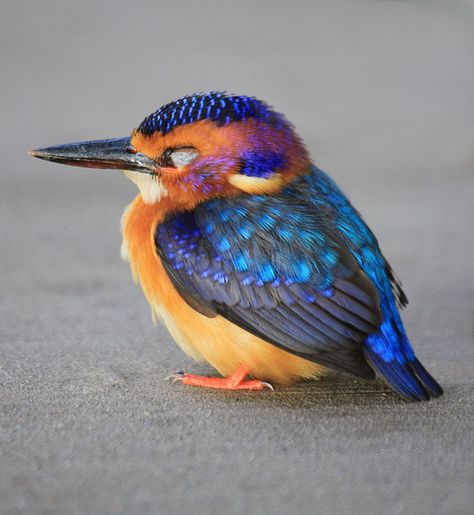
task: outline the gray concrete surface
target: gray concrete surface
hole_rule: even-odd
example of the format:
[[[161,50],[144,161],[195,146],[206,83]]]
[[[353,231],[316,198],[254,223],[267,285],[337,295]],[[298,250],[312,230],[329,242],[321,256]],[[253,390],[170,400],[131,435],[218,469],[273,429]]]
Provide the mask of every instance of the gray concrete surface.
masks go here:
[[[4,1],[0,18],[1,95],[0,252],[0,514],[318,514],[465,514],[473,512],[474,287],[473,56],[473,4],[459,1],[176,2]],[[149,309],[119,257],[118,222],[122,211],[136,191],[119,173],[83,171],[31,160],[25,149],[82,139],[123,136],[155,107],[187,92],[221,88],[266,98],[294,121],[319,165],[330,172],[350,195],[376,232],[387,255],[403,281],[411,302],[403,317],[418,354],[447,391],[443,398],[426,404],[405,404],[379,384],[369,385],[341,376],[271,392],[243,394],[191,390],[164,382],[166,374],[177,369],[211,371],[186,359],[163,330],[152,326]]]

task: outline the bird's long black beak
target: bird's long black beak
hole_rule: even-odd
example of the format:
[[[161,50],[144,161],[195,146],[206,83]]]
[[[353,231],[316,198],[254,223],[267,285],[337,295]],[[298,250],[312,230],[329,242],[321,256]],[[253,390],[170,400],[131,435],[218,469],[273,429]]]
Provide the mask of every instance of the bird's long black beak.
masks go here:
[[[90,168],[130,170],[152,174],[154,170],[158,168],[157,163],[147,156],[138,152],[131,146],[130,137],[114,139],[89,141],[55,146],[29,151],[32,156],[45,160],[68,165]]]

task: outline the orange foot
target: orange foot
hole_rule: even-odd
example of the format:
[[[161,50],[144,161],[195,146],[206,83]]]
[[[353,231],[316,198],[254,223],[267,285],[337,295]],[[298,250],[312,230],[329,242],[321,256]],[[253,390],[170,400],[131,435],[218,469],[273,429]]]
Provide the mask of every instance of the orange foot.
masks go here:
[[[265,388],[274,389],[271,384],[258,380],[245,380],[250,370],[242,364],[234,373],[224,378],[198,376],[181,372],[177,372],[172,374],[166,378],[174,383],[180,381],[186,385],[210,388],[226,390],[262,390]]]

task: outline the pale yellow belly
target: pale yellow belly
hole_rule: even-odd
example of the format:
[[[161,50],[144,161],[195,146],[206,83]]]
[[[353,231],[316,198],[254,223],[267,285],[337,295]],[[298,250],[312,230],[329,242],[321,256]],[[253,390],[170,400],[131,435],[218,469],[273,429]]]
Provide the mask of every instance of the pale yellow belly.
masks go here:
[[[206,361],[223,375],[228,375],[237,369],[239,365],[244,364],[249,368],[250,374],[256,378],[278,383],[288,383],[303,378],[308,378],[320,375],[323,371],[322,367],[284,351],[251,334],[220,316],[213,318],[204,317],[192,309],[194,315],[186,314],[181,314],[177,317],[175,312],[169,312],[165,308],[157,306],[157,312],[177,344],[189,355],[195,359]]]

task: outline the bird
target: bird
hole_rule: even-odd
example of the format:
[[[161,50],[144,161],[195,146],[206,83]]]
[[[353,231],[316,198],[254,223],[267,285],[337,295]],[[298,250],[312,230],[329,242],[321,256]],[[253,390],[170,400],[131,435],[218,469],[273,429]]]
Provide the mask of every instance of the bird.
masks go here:
[[[140,190],[136,197],[124,211],[121,222],[123,259],[129,261],[134,281],[139,283],[152,309],[153,317],[161,321],[179,346],[193,359],[209,363],[222,377],[209,377],[181,372],[171,374],[170,379],[191,386],[229,390],[261,390],[308,379],[317,379],[335,370],[366,380],[380,379],[406,400],[419,401],[439,397],[444,391],[416,357],[401,320],[400,311],[408,302],[399,280],[382,253],[375,236],[337,184],[314,164],[303,142],[287,118],[256,97],[214,91],[184,96],[157,109],[143,120],[129,137],[65,144],[29,151],[35,157],[52,162],[89,168],[121,170]]]

